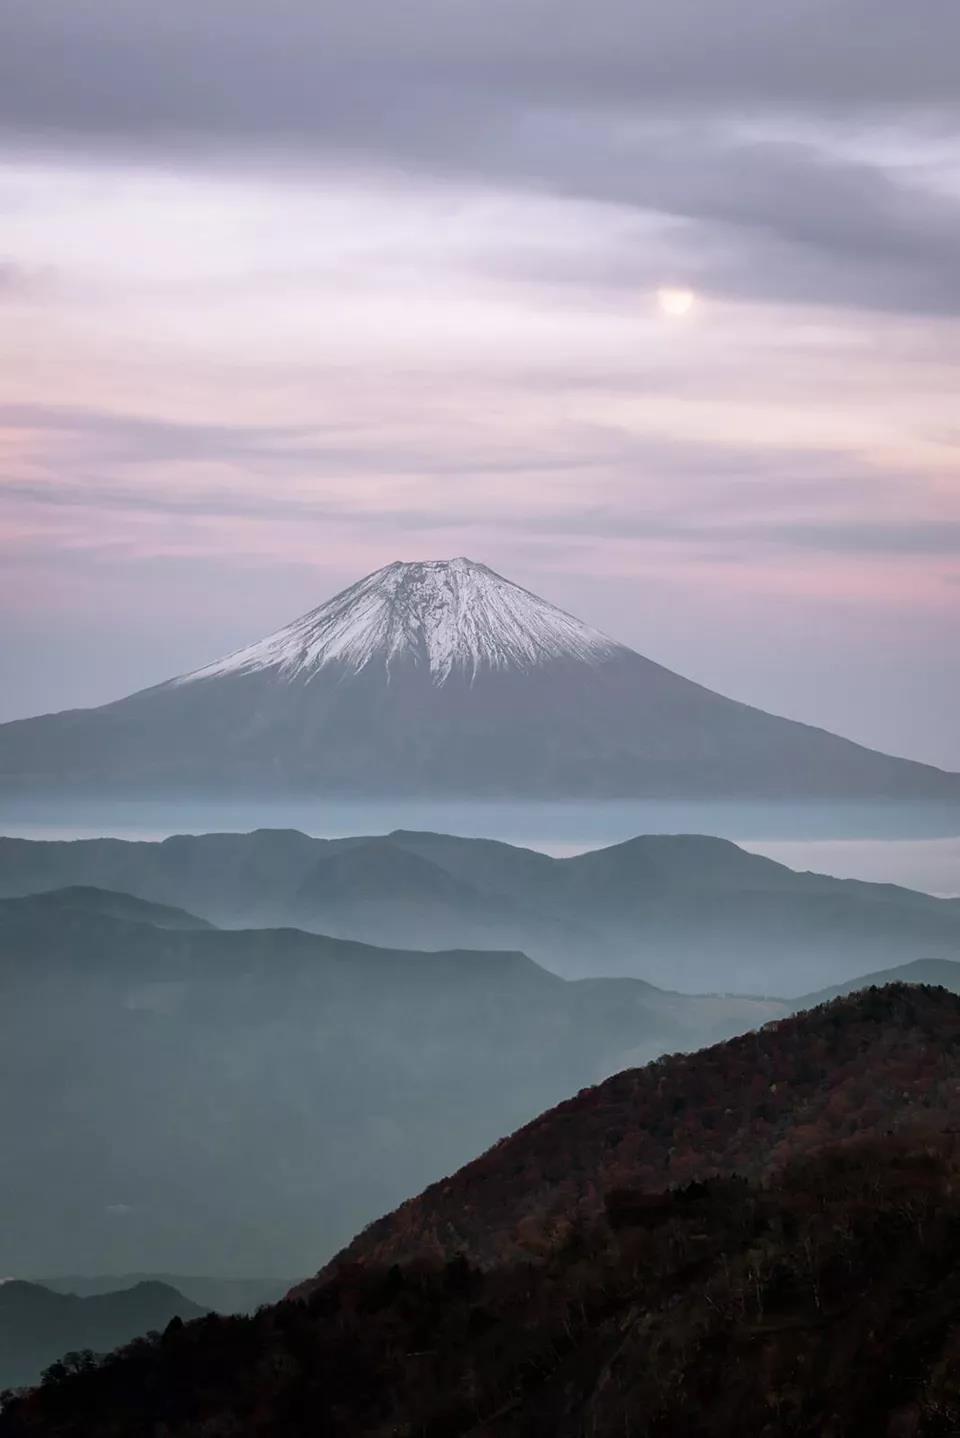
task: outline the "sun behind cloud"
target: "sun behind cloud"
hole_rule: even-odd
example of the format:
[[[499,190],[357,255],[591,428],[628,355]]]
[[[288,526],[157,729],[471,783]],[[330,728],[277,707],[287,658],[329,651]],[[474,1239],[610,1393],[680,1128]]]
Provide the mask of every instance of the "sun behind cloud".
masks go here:
[[[656,295],[658,306],[662,313],[671,317],[680,318],[687,316],[694,308],[696,304],[696,295],[692,290],[684,288],[662,287],[657,290]]]

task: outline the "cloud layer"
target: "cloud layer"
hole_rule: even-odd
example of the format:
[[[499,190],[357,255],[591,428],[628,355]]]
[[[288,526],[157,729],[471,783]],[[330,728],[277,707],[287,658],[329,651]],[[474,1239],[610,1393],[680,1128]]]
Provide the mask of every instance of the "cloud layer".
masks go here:
[[[534,0],[370,0],[362,6],[290,0],[177,0],[149,8],[119,0],[45,0],[0,14],[0,292],[4,377],[0,400],[0,595],[17,616],[0,645],[8,715],[106,697],[248,639],[390,558],[472,552],[678,668],[743,697],[960,767],[954,720],[960,682],[942,677],[960,613],[960,455],[955,396],[960,347],[960,108],[955,75],[960,19],[955,0],[928,0],[922,13],[869,0],[601,1],[587,12]],[[658,313],[657,289],[690,286],[698,303],[684,322]],[[897,668],[927,687],[927,700],[889,683]]]

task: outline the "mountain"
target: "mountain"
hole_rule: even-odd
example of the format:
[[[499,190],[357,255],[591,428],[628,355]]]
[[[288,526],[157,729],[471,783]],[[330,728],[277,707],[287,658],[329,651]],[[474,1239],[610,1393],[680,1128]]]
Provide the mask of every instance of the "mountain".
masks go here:
[[[291,1286],[291,1280],[258,1278],[219,1277],[207,1275],[175,1275],[137,1272],[126,1274],[94,1275],[69,1275],[39,1278],[33,1281],[52,1291],[86,1297],[111,1293],[145,1284],[159,1284],[175,1290],[205,1312],[213,1311],[227,1315],[255,1311],[259,1306],[278,1301]]]
[[[623,1071],[544,1114],[459,1171],[364,1230],[335,1262],[390,1264],[422,1254],[462,1255],[481,1264],[518,1260],[547,1241],[554,1227],[573,1218],[588,1220],[601,1213],[604,1193],[624,1188],[655,1192],[730,1171],[759,1180],[804,1153],[869,1132],[885,1133],[917,1122],[934,1130],[954,1129],[960,1065],[960,998],[942,989],[894,985],[858,992],[694,1054],[673,1056],[642,1068]],[[295,1297],[311,1293],[324,1275],[294,1290]]]
[[[40,918],[52,916],[67,922],[72,915],[108,918],[146,924],[162,929],[183,930],[209,930],[215,926],[177,907],[147,901],[126,893],[83,885],[76,885],[28,894],[15,901],[10,899],[8,913],[36,914]]]
[[[798,1009],[813,1007],[839,997],[870,987],[880,987],[901,983],[941,987],[953,993],[960,993],[960,962],[936,959],[920,959],[908,964],[877,972],[865,974],[841,984],[830,987],[796,1001],[794,1007]]]
[[[620,1067],[761,1023],[783,1009],[771,1000],[698,998],[665,993],[637,980],[566,982],[517,952],[415,952],[368,946],[287,929],[175,929],[64,905],[56,893],[0,901],[0,1147],[4,1162],[0,1273],[140,1271],[298,1274],[345,1243],[357,1227],[460,1164],[552,1103]]]
[[[0,1388],[15,1387],[39,1382],[42,1370],[69,1352],[89,1351],[104,1354],[146,1332],[165,1328],[174,1316],[187,1321],[206,1312],[167,1284],[145,1280],[131,1287],[88,1297],[59,1293],[35,1283],[11,1280],[0,1283]]]
[[[542,1110],[617,1070],[748,1030],[788,1014],[796,1001],[666,991],[636,978],[561,979],[517,952],[457,950],[429,953],[383,948],[287,929],[227,930],[157,926],[154,905],[109,893],[105,904],[75,904],[56,891],[0,901],[0,1043],[5,1075],[0,1091],[0,1143],[4,1156],[0,1272],[136,1271],[305,1273],[347,1241],[357,1228],[483,1150]],[[956,964],[901,969],[902,976],[953,982]],[[505,855],[482,846],[478,866],[491,882]],[[131,846],[167,870],[163,844]],[[541,872],[543,866],[521,854],[520,870]],[[60,860],[79,847],[71,844],[53,847]],[[453,844],[463,869],[470,849]],[[334,853],[364,852],[361,843]]]
[[[0,839],[0,898],[77,885],[123,891],[155,904],[174,906],[221,926],[292,926],[390,948],[518,950],[565,977],[632,976],[675,989],[795,995],[924,956],[945,959],[960,956],[960,903],[892,886],[800,873],[720,839],[691,835],[647,835],[604,849],[560,859],[493,841],[397,830],[388,836],[322,840],[293,831],[260,830],[250,834],[181,835],[159,843],[104,840],[61,842]]]
[[[287,895],[293,883],[298,883],[325,848],[327,843],[290,830],[259,830],[249,834],[176,835],[160,843],[111,839],[60,841],[29,841],[0,837],[0,897],[13,897],[54,889],[82,886],[116,890],[151,902],[181,908],[217,923],[257,922],[266,911],[281,916],[276,895]]]
[[[73,710],[0,725],[0,786],[9,793],[180,795],[424,795],[560,797],[790,797],[960,800],[960,776],[887,755],[724,698],[667,670],[472,560],[457,560],[388,564],[266,639],[191,673],[95,710]]]
[[[358,1240],[363,1262],[342,1262],[311,1292],[244,1319],[206,1319],[127,1348],[97,1367],[52,1376],[41,1388],[4,1406],[0,1438],[194,1438],[199,1434],[281,1438],[382,1438],[401,1433],[453,1438],[747,1438],[946,1438],[960,1426],[960,1147],[951,1115],[959,1072],[960,1000],[941,991],[893,986],[842,1000],[701,1056],[652,1067],[645,1090],[660,1140],[706,1170],[714,1154],[764,1179],[729,1173],[669,1187],[673,1154],[647,1177],[642,1165],[648,1113],[606,1086],[545,1117],[451,1181],[447,1213],[481,1233],[482,1264],[451,1250],[462,1235],[442,1225],[421,1231],[408,1204],[392,1221],[397,1262],[384,1267]],[[745,1102],[741,1142],[714,1131],[728,1085]],[[745,1095],[742,1072],[753,1058],[757,1083]],[[597,1187],[582,1187],[586,1159]],[[552,1132],[553,1146],[543,1149],[540,1126]]]

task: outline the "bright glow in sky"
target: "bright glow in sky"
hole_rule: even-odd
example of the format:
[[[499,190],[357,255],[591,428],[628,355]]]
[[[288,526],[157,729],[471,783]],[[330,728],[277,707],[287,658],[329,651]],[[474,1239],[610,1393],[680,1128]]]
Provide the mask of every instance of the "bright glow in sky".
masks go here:
[[[691,290],[674,288],[660,288],[657,292],[657,300],[660,308],[666,315],[679,318],[684,317],[691,313],[695,305],[696,297]]]
[[[857,0],[831,4],[737,0],[736,34],[692,4],[603,4],[569,34],[545,25],[536,0],[469,8],[415,0],[398,26],[385,6],[376,25],[340,5],[173,3],[136,13],[119,0],[55,1],[70,66],[50,64],[51,27],[30,7],[9,7],[0,26],[0,598],[10,619],[0,634],[0,718],[105,699],[194,666],[265,633],[387,560],[471,554],[668,665],[730,694],[893,750],[959,767],[960,463],[956,402],[960,348],[958,110],[953,73],[960,11],[934,2],[925,23],[870,9],[870,57],[857,42]]]

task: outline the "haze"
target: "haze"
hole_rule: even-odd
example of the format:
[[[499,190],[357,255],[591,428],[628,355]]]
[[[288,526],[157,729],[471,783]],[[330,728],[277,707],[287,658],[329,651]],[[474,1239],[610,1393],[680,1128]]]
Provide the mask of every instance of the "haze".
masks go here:
[[[389,1433],[531,1438],[960,1434],[960,666],[960,265],[959,0],[595,0],[24,0],[0,3],[0,1155],[0,1438],[382,1437]]]

